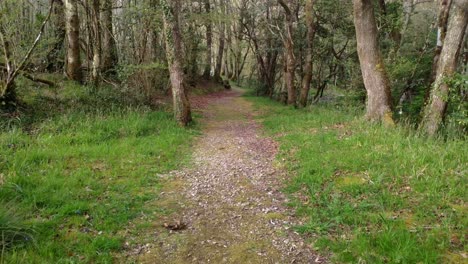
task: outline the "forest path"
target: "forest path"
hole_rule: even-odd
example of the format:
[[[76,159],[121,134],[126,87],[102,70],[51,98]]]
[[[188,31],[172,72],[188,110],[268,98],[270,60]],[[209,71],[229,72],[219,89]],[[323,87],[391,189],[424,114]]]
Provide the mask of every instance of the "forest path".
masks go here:
[[[188,168],[169,174],[162,194],[155,207],[171,208],[174,212],[154,225],[160,227],[156,234],[155,242],[146,246],[144,251],[137,256],[137,262],[142,263],[321,263],[325,260],[315,254],[299,235],[291,231],[291,226],[299,223],[291,209],[285,206],[286,198],[280,191],[285,175],[275,162],[275,155],[277,151],[277,144],[272,140],[262,135],[260,125],[253,119],[255,112],[250,102],[241,96],[243,90],[235,89],[202,99],[207,106],[201,107],[203,135],[196,141],[193,160]],[[169,231],[160,226],[173,225],[173,229],[182,229],[177,231]]]

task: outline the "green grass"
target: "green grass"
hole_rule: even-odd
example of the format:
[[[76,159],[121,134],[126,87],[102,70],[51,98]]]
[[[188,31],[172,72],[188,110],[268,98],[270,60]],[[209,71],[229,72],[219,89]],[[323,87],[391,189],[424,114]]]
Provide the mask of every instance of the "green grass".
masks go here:
[[[0,136],[0,230],[0,262],[11,263],[112,263],[114,253],[123,249],[125,233],[133,228],[129,223],[140,216],[159,217],[154,212],[164,213],[165,208],[152,208],[148,205],[157,198],[161,185],[158,174],[177,168],[189,157],[190,143],[197,130],[179,128],[172,119],[172,114],[162,110],[156,110],[122,101],[126,98],[109,88],[104,89],[96,94],[83,87],[70,84],[56,95],[34,95],[23,99],[30,105],[19,118],[3,121]]]
[[[339,263],[459,263],[466,261],[461,255],[467,252],[466,229],[468,225],[467,206],[468,144],[464,139],[442,140],[433,140],[417,136],[414,131],[402,127],[390,128],[370,124],[361,119],[362,113],[358,110],[333,106],[314,106],[307,110],[292,109],[266,99],[251,97],[261,114],[261,118],[267,133],[275,137],[280,143],[279,159],[283,159],[291,176],[286,187],[292,198],[291,206],[295,207],[299,215],[306,217],[307,223],[296,228],[302,233],[310,235],[314,247],[324,252],[332,252],[332,261]]]

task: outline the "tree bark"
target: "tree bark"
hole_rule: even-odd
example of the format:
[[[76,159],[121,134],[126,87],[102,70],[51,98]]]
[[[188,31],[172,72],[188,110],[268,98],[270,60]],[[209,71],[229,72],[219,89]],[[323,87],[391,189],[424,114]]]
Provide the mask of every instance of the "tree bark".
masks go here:
[[[354,6],[354,22],[356,31],[357,47],[364,83],[367,93],[366,118],[372,121],[381,121],[387,124],[394,125],[392,114],[391,101],[391,93],[388,79],[380,51],[377,38],[378,34],[373,7],[372,0],[353,0]]]
[[[421,129],[430,136],[434,136],[438,131],[443,123],[450,94],[450,86],[446,83],[447,78],[452,77],[456,70],[457,62],[460,50],[463,44],[464,35],[466,31],[468,20],[468,2],[465,0],[453,0],[449,21],[438,63],[434,83],[430,95],[429,101],[424,111],[423,119],[421,125]]]
[[[92,75],[91,75],[93,86],[98,87],[99,86],[101,70],[101,36],[100,13],[100,0],[93,0],[92,5],[92,15],[93,27],[92,25],[93,33],[93,54]]]
[[[213,37],[212,29],[212,25],[211,18],[208,18],[206,24],[206,40],[207,44],[206,57],[206,63],[203,75],[205,79],[209,79],[211,76],[211,71],[212,51],[212,35]],[[205,0],[204,5],[207,15],[211,15],[211,9],[210,0]]]
[[[447,30],[448,20],[452,2],[452,0],[441,0],[440,2],[438,18],[437,25],[437,41],[435,50],[434,54],[432,72],[430,81],[432,85],[436,78],[438,66],[438,62],[439,62],[442,49],[445,39]]]
[[[81,63],[80,46],[79,42],[80,34],[80,23],[79,19],[78,12],[77,0],[65,0],[65,14],[67,41],[68,42],[66,60],[67,63],[66,74],[68,78],[75,81],[82,82],[83,75],[82,72]]]
[[[183,53],[182,38],[180,26],[180,22],[181,4],[180,0],[162,0],[161,3],[164,14],[164,26],[166,42],[166,50],[172,88],[173,104],[175,118],[180,125],[187,126],[192,121],[190,103],[187,97],[183,70],[182,66],[183,62]]]
[[[293,32],[293,15],[291,10],[289,6],[282,0],[278,0],[279,4],[282,6],[285,11],[285,18],[286,34],[284,37],[284,44],[286,55],[286,71],[284,76],[288,94],[287,105],[296,105],[296,91],[294,82],[295,78],[295,57],[294,53]]]
[[[225,26],[224,22],[220,22],[219,35],[219,43],[216,64],[214,75],[214,80],[218,82],[222,82],[221,73],[222,67],[223,57],[225,42]],[[220,5],[221,13],[225,13],[225,7],[224,0],[220,0]]]
[[[306,0],[305,12],[306,12],[307,36],[306,64],[304,70],[305,72],[302,84],[302,87],[300,95],[299,103],[301,107],[306,107],[308,99],[312,77],[313,72],[313,43],[315,35],[315,26],[313,10],[315,0]]]
[[[54,43],[52,44],[52,48],[47,55],[47,63],[46,67],[47,71],[52,72],[62,70],[64,65],[63,60],[61,62],[59,59],[59,54],[63,47],[65,41],[66,31],[65,27],[64,8],[64,4],[62,0],[53,0],[55,3],[53,11],[53,25]]]
[[[113,7],[112,0],[104,0],[103,5],[103,9],[101,13],[102,37],[102,59],[101,68],[103,73],[112,73],[114,69],[118,62],[118,56],[117,52],[116,41],[113,32]]]

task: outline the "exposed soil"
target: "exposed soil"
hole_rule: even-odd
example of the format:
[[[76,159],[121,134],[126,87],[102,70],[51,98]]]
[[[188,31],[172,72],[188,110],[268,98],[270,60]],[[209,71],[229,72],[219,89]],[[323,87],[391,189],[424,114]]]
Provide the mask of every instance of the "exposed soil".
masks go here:
[[[285,205],[287,198],[280,190],[286,175],[275,158],[277,151],[277,145],[273,140],[262,135],[261,127],[253,118],[255,112],[250,103],[241,96],[241,90],[232,90],[196,99],[193,103],[203,115],[202,121],[203,133],[197,140],[191,164],[185,169],[164,175],[165,187],[155,207],[170,208],[172,213],[154,224],[156,232],[148,235],[153,237],[151,242],[129,251],[130,258],[139,263],[322,263],[327,261],[313,251],[310,246],[296,233],[292,230],[292,226],[300,224],[300,220],[294,217],[294,212]]]

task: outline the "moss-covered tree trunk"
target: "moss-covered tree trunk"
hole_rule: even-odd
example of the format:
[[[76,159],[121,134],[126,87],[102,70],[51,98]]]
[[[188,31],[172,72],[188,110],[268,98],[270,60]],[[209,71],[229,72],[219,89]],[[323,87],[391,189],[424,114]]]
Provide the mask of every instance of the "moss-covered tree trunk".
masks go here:
[[[445,115],[450,93],[450,88],[446,81],[448,78],[452,77],[456,70],[458,55],[463,43],[464,35],[466,31],[468,20],[468,1],[464,0],[453,0],[448,26],[437,66],[434,84],[430,94],[429,101],[425,108],[421,128],[426,133],[432,136],[436,134],[443,122]]]
[[[181,0],[162,0],[161,2],[164,14],[164,26],[166,41],[166,50],[172,88],[174,114],[176,119],[180,125],[187,126],[192,121],[190,105],[186,92],[183,69],[182,67],[183,57],[182,38],[180,26]]]

